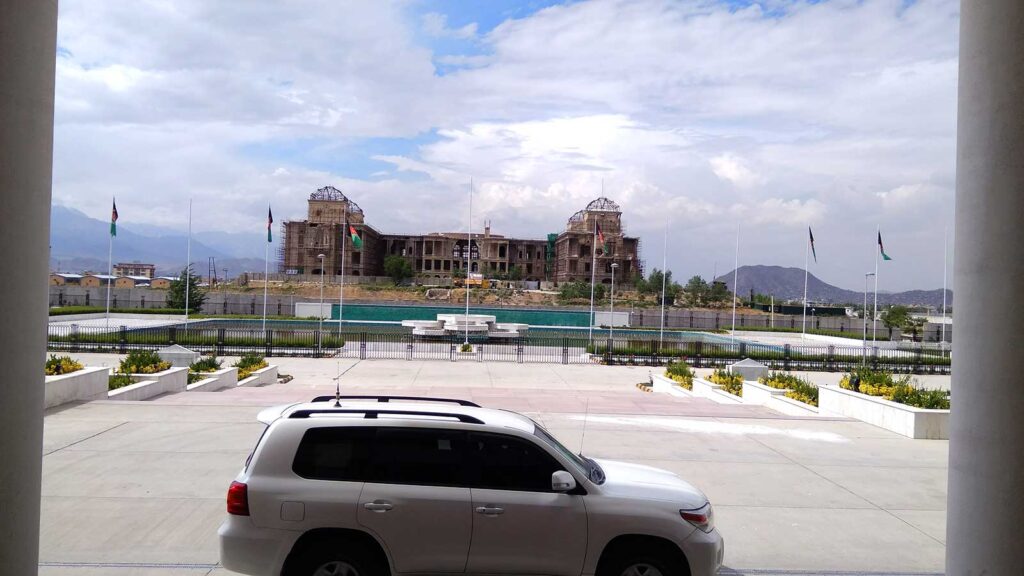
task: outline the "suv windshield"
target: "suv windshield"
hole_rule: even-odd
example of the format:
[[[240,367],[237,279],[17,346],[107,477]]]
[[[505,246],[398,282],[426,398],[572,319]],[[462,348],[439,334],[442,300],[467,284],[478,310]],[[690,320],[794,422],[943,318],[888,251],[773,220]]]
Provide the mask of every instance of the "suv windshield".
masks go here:
[[[535,427],[534,434],[545,443],[574,464],[580,472],[584,473],[591,481],[597,484],[602,484],[605,479],[604,473],[600,466],[593,460],[582,455],[573,454],[572,452],[558,441],[540,425],[534,422]]]

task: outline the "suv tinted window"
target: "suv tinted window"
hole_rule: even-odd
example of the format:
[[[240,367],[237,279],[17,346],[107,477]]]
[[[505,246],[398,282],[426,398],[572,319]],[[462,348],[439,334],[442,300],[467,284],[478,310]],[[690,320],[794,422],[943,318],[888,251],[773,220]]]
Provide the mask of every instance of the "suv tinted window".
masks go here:
[[[292,468],[295,473],[305,478],[313,479],[343,481],[362,481],[366,478],[374,434],[374,428],[344,427],[317,427],[306,431],[299,445]]]
[[[377,429],[368,482],[452,486],[468,486],[463,460],[466,438],[463,432],[454,430],[415,428],[398,428],[382,427]]]
[[[474,485],[483,488],[540,492],[551,492],[551,477],[554,472],[564,468],[547,453],[532,443],[518,438],[499,434],[473,433],[470,436],[470,452],[476,461],[478,478]]]

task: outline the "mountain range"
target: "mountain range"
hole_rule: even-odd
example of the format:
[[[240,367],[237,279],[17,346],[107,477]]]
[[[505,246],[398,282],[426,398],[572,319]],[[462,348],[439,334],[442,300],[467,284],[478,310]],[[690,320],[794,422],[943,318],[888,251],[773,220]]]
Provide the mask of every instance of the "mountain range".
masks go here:
[[[804,287],[804,270],[798,268],[762,265],[740,266],[737,272],[739,289],[737,294],[748,295],[752,288],[755,293],[774,295],[777,300],[802,300]],[[862,291],[848,290],[831,285],[810,274],[807,279],[808,301],[833,304],[854,304],[863,302],[864,295]],[[911,306],[921,306],[942,307],[942,288],[933,290],[915,290],[900,292],[879,292],[878,299],[879,305],[897,304]],[[724,283],[732,290],[734,273],[730,272],[720,276],[716,280]],[[952,306],[952,291],[947,289],[947,306]],[[868,298],[872,299],[873,295],[869,293]]]
[[[106,272],[110,223],[92,218],[77,210],[55,204],[51,210],[51,245],[50,268],[64,272]],[[214,258],[218,276],[222,274],[226,267],[231,278],[244,271],[262,271],[264,267],[263,252],[266,242],[265,232],[233,233],[215,231],[194,233],[191,242],[191,260],[196,274],[208,275],[210,257]],[[119,224],[113,243],[113,263],[136,261],[155,264],[158,275],[177,275],[184,267],[187,257],[187,236],[172,230],[156,227],[138,228]],[[272,254],[276,256],[276,247],[271,246]]]

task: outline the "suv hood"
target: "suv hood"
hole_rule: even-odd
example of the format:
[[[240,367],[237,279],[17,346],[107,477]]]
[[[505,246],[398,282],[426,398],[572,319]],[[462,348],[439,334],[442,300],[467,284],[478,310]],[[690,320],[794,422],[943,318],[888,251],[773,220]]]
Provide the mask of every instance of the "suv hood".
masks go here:
[[[672,472],[649,466],[609,460],[598,459],[596,461],[605,472],[605,481],[600,487],[602,492],[610,496],[673,502],[682,509],[693,510],[703,506],[709,501],[702,492]]]

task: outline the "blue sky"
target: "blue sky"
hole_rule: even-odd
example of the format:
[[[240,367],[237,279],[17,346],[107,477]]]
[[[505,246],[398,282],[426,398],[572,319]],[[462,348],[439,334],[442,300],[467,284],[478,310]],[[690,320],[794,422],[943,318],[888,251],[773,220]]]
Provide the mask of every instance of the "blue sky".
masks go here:
[[[680,278],[730,267],[736,224],[742,226],[740,263],[802,266],[807,225],[814,226],[819,262],[810,272],[834,284],[856,289],[873,260],[877,225],[898,263],[884,271],[882,290],[941,286],[943,229],[952,226],[959,1],[955,0],[832,0],[827,1],[585,0],[570,2],[355,0],[250,1],[230,6],[198,0],[164,2],[63,0],[59,15],[54,184],[54,200],[105,220],[111,195],[134,225],[183,229],[182,197],[194,198],[196,230],[245,231],[260,227],[268,202],[279,219],[303,218],[308,193],[330,183],[352,196],[379,230],[401,232],[464,231],[470,179],[474,182],[476,228],[489,219],[496,233],[537,238],[564,228],[567,217],[604,192],[622,206],[629,232],[641,237],[648,268],[662,266],[661,235],[669,228],[668,267]]]

